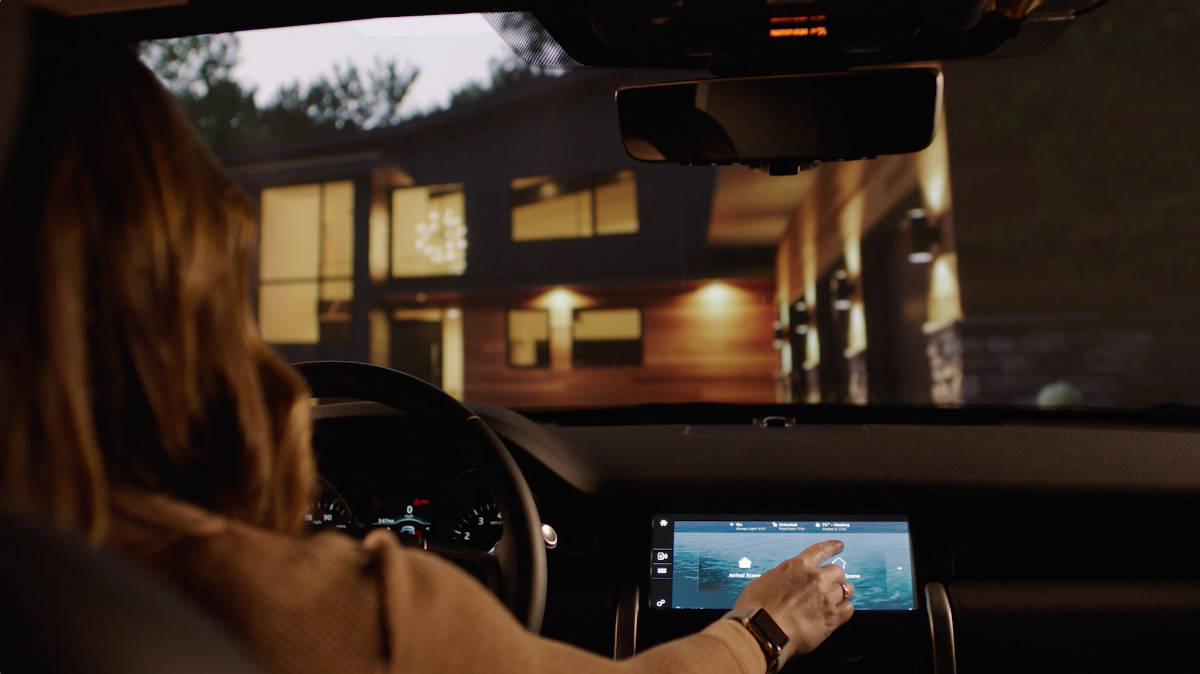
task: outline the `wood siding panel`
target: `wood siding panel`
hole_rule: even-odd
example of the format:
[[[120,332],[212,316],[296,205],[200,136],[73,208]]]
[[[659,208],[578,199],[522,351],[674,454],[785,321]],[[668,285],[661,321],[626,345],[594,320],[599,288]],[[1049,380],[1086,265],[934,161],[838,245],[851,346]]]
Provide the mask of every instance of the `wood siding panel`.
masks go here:
[[[492,298],[485,304],[464,307],[466,400],[516,407],[588,406],[687,401],[770,402],[775,400],[775,373],[779,359],[773,346],[774,332],[773,285],[765,279],[720,282],[720,286],[624,288],[599,291],[579,290],[592,306],[639,306],[643,312],[643,367],[605,367],[574,369],[570,368],[570,331],[560,318],[551,329],[552,367],[541,369],[509,368],[506,361],[505,316],[507,309],[534,305],[529,297]]]

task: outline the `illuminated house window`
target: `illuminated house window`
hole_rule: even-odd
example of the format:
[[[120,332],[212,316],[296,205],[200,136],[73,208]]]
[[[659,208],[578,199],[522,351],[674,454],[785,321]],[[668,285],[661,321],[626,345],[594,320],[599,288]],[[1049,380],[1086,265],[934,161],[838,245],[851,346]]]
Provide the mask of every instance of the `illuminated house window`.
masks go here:
[[[631,169],[606,173],[564,177],[544,176],[517,179],[512,182],[512,240],[519,241],[578,238],[636,233],[638,229],[637,200],[635,176]]]
[[[572,336],[573,341],[572,358],[573,366],[577,368],[604,366],[640,366],[642,362],[642,316],[639,308],[607,308],[603,309],[579,309],[574,312]]]
[[[525,368],[545,368],[550,366],[550,323],[548,310],[536,309],[508,310],[507,319],[508,349],[508,363],[510,367]]]
[[[468,239],[462,185],[450,185],[414,187],[393,190],[391,201],[391,273],[393,277],[425,277],[462,275],[466,271]]]
[[[341,341],[348,338],[351,301],[353,297],[353,230],[354,188],[352,180],[298,185],[264,189],[261,194],[261,215],[259,287],[259,326],[264,341],[277,344],[313,344],[323,341]]]

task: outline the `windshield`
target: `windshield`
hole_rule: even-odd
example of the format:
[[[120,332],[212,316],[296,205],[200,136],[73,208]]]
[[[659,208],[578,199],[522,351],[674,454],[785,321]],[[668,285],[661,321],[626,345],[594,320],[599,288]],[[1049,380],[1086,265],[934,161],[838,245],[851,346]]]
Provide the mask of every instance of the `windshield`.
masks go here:
[[[256,299],[262,336],[290,360],[336,359],[370,362],[413,373],[468,401],[527,408],[701,401],[1138,408],[1170,402],[1199,403],[1200,309],[1195,297],[1200,199],[1193,159],[1200,155],[1200,10],[1189,0],[1112,3],[1083,17],[1040,54],[943,63],[944,99],[934,143],[919,153],[824,165],[788,177],[745,168],[639,164],[625,155],[612,96],[620,84],[694,78],[698,73],[575,68],[548,44],[534,66],[516,55],[496,31],[526,29],[524,14],[400,18],[212,35],[142,43],[142,56],[172,91],[257,207],[261,225]]]

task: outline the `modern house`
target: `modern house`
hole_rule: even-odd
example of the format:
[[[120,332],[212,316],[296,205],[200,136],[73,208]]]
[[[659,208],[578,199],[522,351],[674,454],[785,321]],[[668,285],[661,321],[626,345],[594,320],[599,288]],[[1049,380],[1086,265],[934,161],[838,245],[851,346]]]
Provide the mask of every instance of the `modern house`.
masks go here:
[[[1154,304],[1153,288],[1175,282],[1196,252],[1195,236],[1183,237],[1193,186],[1157,163],[1130,177],[1130,193],[1088,192],[1090,167],[1123,160],[1111,153],[1135,147],[1184,158],[1200,141],[1154,137],[1155,116],[1185,114],[1196,105],[1136,64],[1155,62],[1152,43],[1125,45],[1146,51],[1146,60],[1111,57],[1060,43],[1054,74],[1007,62],[947,64],[945,104],[934,143],[921,153],[828,165],[795,176],[773,177],[741,167],[681,167],[633,163],[621,146],[611,93],[629,74],[588,70],[505,88],[481,100],[389,128],[233,153],[223,158],[258,203],[263,226],[258,300],[262,333],[289,359],[339,358],[375,362],[417,374],[466,399],[519,407],[696,400],[1031,404],[1044,386],[1061,379],[1079,392],[1085,405],[1131,405],[1165,389],[1194,400],[1196,303]],[[1070,86],[1131,87],[1152,103],[1134,126],[1114,118],[1109,139],[1084,138],[1059,121],[1077,103]],[[1101,39],[1104,23],[1073,27],[1078,40]],[[1148,193],[1160,195],[1152,210],[1139,201]],[[1132,261],[1112,257],[1119,250],[1137,251]],[[1114,5],[1111,22],[1128,10]]]

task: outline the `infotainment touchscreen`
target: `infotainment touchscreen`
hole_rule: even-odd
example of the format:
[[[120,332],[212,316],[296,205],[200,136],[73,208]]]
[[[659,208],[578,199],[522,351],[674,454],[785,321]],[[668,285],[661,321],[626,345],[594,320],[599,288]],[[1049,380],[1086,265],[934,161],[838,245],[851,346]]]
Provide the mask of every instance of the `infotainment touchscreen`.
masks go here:
[[[910,611],[914,609],[914,580],[908,524],[904,517],[853,517],[818,515],[755,516],[751,519],[729,515],[659,515],[653,519],[649,593],[649,607],[659,609],[730,609],[744,586],[765,572],[820,540],[838,539],[844,542],[844,551],[825,561],[842,567],[855,588],[854,606],[856,611]]]

